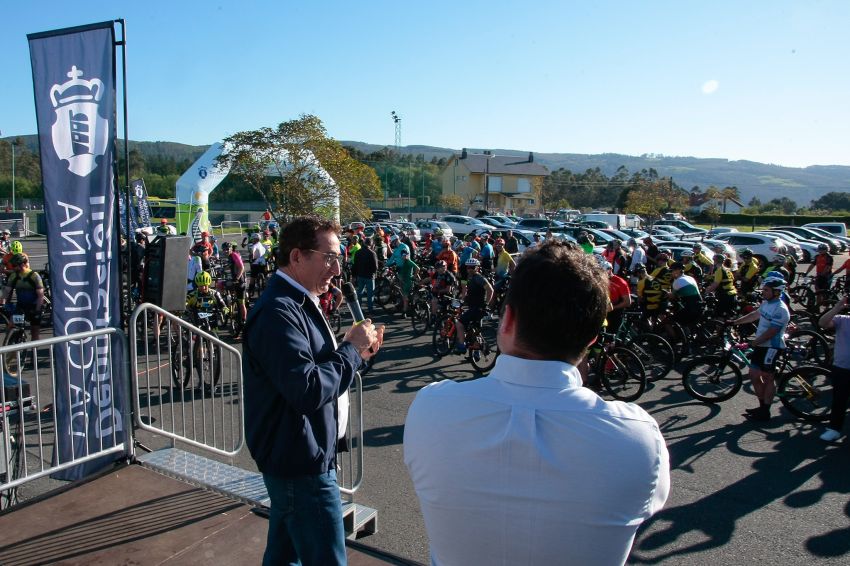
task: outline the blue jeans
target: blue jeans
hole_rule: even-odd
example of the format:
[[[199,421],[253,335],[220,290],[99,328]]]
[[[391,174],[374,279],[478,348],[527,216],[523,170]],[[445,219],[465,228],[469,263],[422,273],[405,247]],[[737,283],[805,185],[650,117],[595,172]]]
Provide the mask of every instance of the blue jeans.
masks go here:
[[[343,565],[347,563],[340,496],[334,470],[320,475],[285,478],[262,474],[271,502],[267,543],[263,561],[263,566],[282,565]]]
[[[366,291],[367,297],[367,308],[370,313],[373,308],[373,298],[375,287],[375,279],[363,277],[357,277],[357,292],[358,298],[362,301],[363,292]]]

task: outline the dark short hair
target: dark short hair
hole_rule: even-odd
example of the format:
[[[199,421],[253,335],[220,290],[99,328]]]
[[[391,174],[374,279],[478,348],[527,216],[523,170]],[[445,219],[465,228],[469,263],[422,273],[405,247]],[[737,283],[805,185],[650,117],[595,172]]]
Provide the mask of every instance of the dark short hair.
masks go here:
[[[515,268],[506,299],[516,318],[516,340],[522,348],[548,359],[575,362],[583,356],[587,347],[597,335],[606,317],[608,301],[608,277],[606,272],[600,269],[593,257],[569,242],[550,241],[526,251]]]
[[[341,227],[336,221],[316,216],[302,216],[295,219],[284,227],[280,233],[279,244],[279,253],[277,259],[279,266],[288,266],[292,250],[297,249],[307,250],[316,248],[318,244],[317,234],[321,232],[334,232],[338,237],[341,232]]]

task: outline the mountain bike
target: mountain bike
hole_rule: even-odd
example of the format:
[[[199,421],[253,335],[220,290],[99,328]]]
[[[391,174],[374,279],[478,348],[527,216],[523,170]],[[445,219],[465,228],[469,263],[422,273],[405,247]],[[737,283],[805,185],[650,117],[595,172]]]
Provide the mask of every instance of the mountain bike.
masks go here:
[[[211,391],[218,383],[221,377],[222,355],[222,348],[198,333],[188,331],[178,326],[179,337],[172,334],[170,350],[172,377],[176,387],[183,389],[188,388],[192,381],[193,368],[197,374],[199,385]],[[220,313],[199,311],[188,315],[190,322],[202,330],[214,336],[218,336],[215,329],[219,324]]]
[[[589,373],[586,386],[596,389],[599,383],[616,399],[629,402],[637,400],[645,390],[647,381],[645,369],[640,357],[633,351],[623,346],[616,345],[613,335],[602,333],[597,341],[590,348],[587,355],[587,361]]]
[[[465,355],[467,360],[479,373],[487,373],[493,368],[499,353],[497,342],[497,325],[485,314],[481,321],[471,321],[467,326],[464,338],[466,349]],[[433,343],[435,355],[442,357],[451,352],[455,343],[457,335],[457,323],[463,310],[463,306],[460,300],[454,298],[449,305],[447,312],[438,319],[435,325],[433,336]]]
[[[7,330],[4,345],[13,345],[23,343],[30,340],[29,332],[30,328],[30,323],[27,319],[27,315],[21,310],[10,304],[3,311],[2,316],[5,320]],[[12,377],[19,377],[24,368],[29,364],[33,356],[33,350],[29,348],[26,349],[7,353],[3,359],[3,367],[6,373]],[[33,312],[32,316],[40,316]]]

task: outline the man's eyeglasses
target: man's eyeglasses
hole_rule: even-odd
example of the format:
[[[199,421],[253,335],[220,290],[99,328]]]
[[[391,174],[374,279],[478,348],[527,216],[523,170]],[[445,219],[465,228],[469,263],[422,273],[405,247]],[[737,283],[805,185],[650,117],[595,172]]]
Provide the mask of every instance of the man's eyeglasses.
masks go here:
[[[309,249],[304,250],[309,251],[323,256],[325,261],[325,267],[330,268],[335,261],[339,265],[341,255],[331,252],[322,252],[317,250]]]

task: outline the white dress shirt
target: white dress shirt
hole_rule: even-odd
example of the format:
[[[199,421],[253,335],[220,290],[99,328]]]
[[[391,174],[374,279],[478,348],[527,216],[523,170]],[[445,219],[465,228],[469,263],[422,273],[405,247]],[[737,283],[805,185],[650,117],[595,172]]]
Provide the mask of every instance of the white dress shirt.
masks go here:
[[[577,368],[562,362],[528,360],[502,354],[489,377],[459,384],[448,380],[430,385],[419,392],[407,415],[404,437],[404,457],[420,502],[429,539],[432,564],[445,565],[497,565],[542,564],[610,565],[625,563],[639,524],[663,507],[669,492],[669,459],[664,440],[654,419],[638,406],[621,402],[607,402],[583,386]]]

